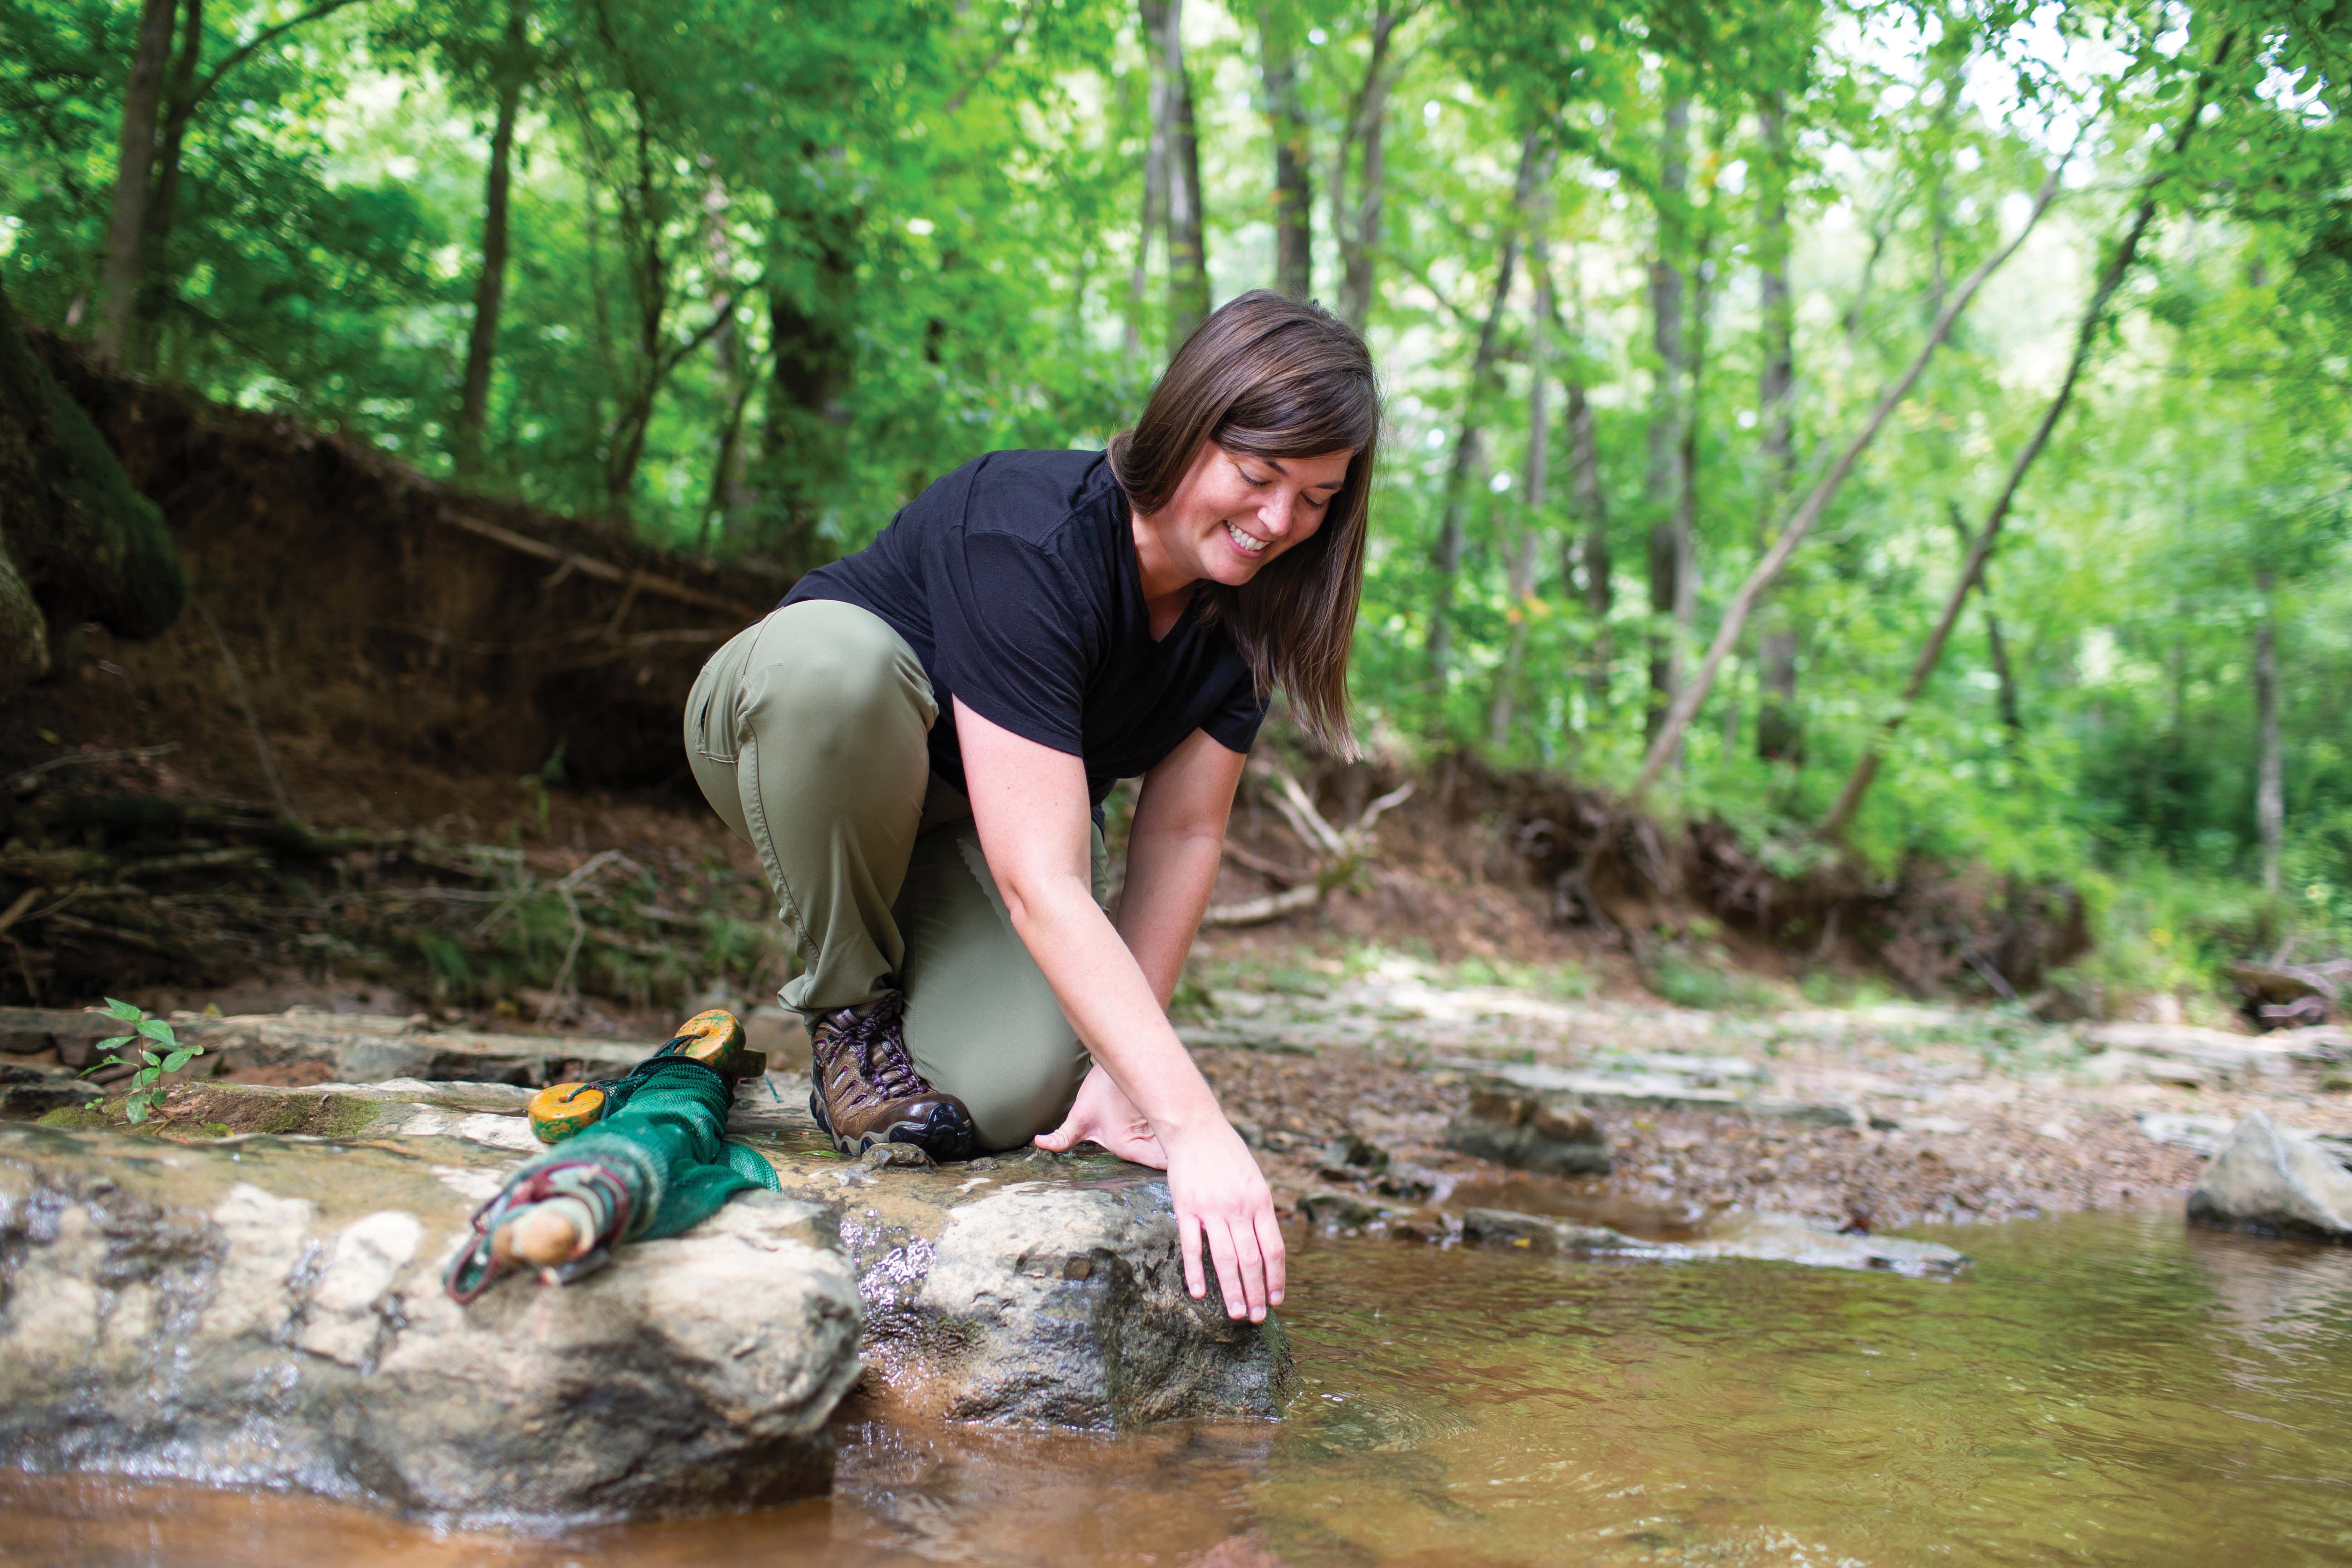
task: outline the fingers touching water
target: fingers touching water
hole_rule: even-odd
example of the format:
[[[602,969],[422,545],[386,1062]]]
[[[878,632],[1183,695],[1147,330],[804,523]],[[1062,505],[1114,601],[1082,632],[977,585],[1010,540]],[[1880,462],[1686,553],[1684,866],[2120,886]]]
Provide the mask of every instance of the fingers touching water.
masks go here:
[[[1207,1294],[1203,1253],[1213,1266],[1225,1309],[1231,1318],[1263,1321],[1269,1308],[1282,1303],[1286,1284],[1286,1255],[1267,1185],[1247,1147],[1222,1120],[1216,1126],[1172,1143],[1168,1172],[1188,1293],[1199,1300]]]
[[[1286,1286],[1286,1254],[1267,1184],[1246,1146],[1222,1119],[1214,1128],[1168,1145],[1108,1073],[1099,1067],[1091,1069],[1062,1126],[1035,1139],[1037,1147],[1062,1153],[1089,1141],[1129,1162],[1169,1171],[1187,1291],[1197,1300],[1208,1294],[1203,1258],[1213,1267],[1225,1310],[1232,1318],[1263,1321],[1269,1308],[1281,1304]]]

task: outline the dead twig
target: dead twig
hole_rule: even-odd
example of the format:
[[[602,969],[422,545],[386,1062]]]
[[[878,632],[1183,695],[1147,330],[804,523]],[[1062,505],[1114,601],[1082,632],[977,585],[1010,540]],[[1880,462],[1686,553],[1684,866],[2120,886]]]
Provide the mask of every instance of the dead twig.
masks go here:
[[[93,765],[120,761],[145,761],[180,750],[180,742],[168,742],[145,747],[68,753],[26,768],[8,776],[4,786],[12,792],[22,792],[25,786],[53,772],[72,766]]]
[[[1258,898],[1213,906],[1202,914],[1202,926],[1237,926],[1262,923],[1318,905],[1335,889],[1353,882],[1375,848],[1373,831],[1381,816],[1412,795],[1414,784],[1410,781],[1370,802],[1351,826],[1339,829],[1324,817],[1307,791],[1287,770],[1270,763],[1260,776],[1272,782],[1271,802],[1316,863],[1311,872],[1293,873],[1271,861],[1227,847],[1227,853],[1241,864],[1277,880],[1291,879],[1298,885]]]
[[[195,609],[225,662],[234,695],[247,722],[268,784],[282,815],[309,831],[293,805],[271,747],[262,729],[240,665],[205,600],[191,593],[187,602]]]

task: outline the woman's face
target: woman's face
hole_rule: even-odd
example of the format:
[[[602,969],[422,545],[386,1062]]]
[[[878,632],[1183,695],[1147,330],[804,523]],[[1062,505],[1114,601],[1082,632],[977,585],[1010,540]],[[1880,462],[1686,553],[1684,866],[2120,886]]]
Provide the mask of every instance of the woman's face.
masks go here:
[[[1157,539],[1167,565],[1187,582],[1204,579],[1236,586],[1246,583],[1273,559],[1315,536],[1345,479],[1352,453],[1344,449],[1314,457],[1275,458],[1229,451],[1212,441],[1205,444],[1166,506],[1146,521]]]

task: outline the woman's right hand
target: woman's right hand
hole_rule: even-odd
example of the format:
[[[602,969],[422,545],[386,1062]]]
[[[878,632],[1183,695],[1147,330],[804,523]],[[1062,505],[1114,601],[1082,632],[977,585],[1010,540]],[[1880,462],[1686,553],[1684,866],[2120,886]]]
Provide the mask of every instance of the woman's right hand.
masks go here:
[[[1207,1295],[1202,1260],[1204,1247],[1213,1265],[1228,1316],[1262,1323],[1269,1307],[1282,1303],[1286,1283],[1286,1253],[1267,1184],[1249,1149],[1222,1115],[1207,1125],[1172,1136],[1161,1133],[1188,1292],[1197,1300]]]

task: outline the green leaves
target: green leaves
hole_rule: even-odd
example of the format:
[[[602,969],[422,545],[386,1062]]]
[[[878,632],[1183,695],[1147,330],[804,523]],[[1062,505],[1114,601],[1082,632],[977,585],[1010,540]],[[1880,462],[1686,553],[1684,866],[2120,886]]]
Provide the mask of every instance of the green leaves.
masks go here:
[[[133,1026],[135,1033],[106,1038],[96,1048],[107,1054],[82,1073],[84,1077],[103,1069],[126,1065],[121,1048],[136,1045],[143,1062],[131,1077],[123,1107],[128,1121],[140,1125],[162,1110],[168,1091],[159,1081],[164,1075],[182,1071],[192,1060],[205,1053],[202,1045],[181,1046],[171,1023],[151,1016],[134,1005],[110,996],[97,1012]],[[92,1110],[103,1101],[91,1101]]]

